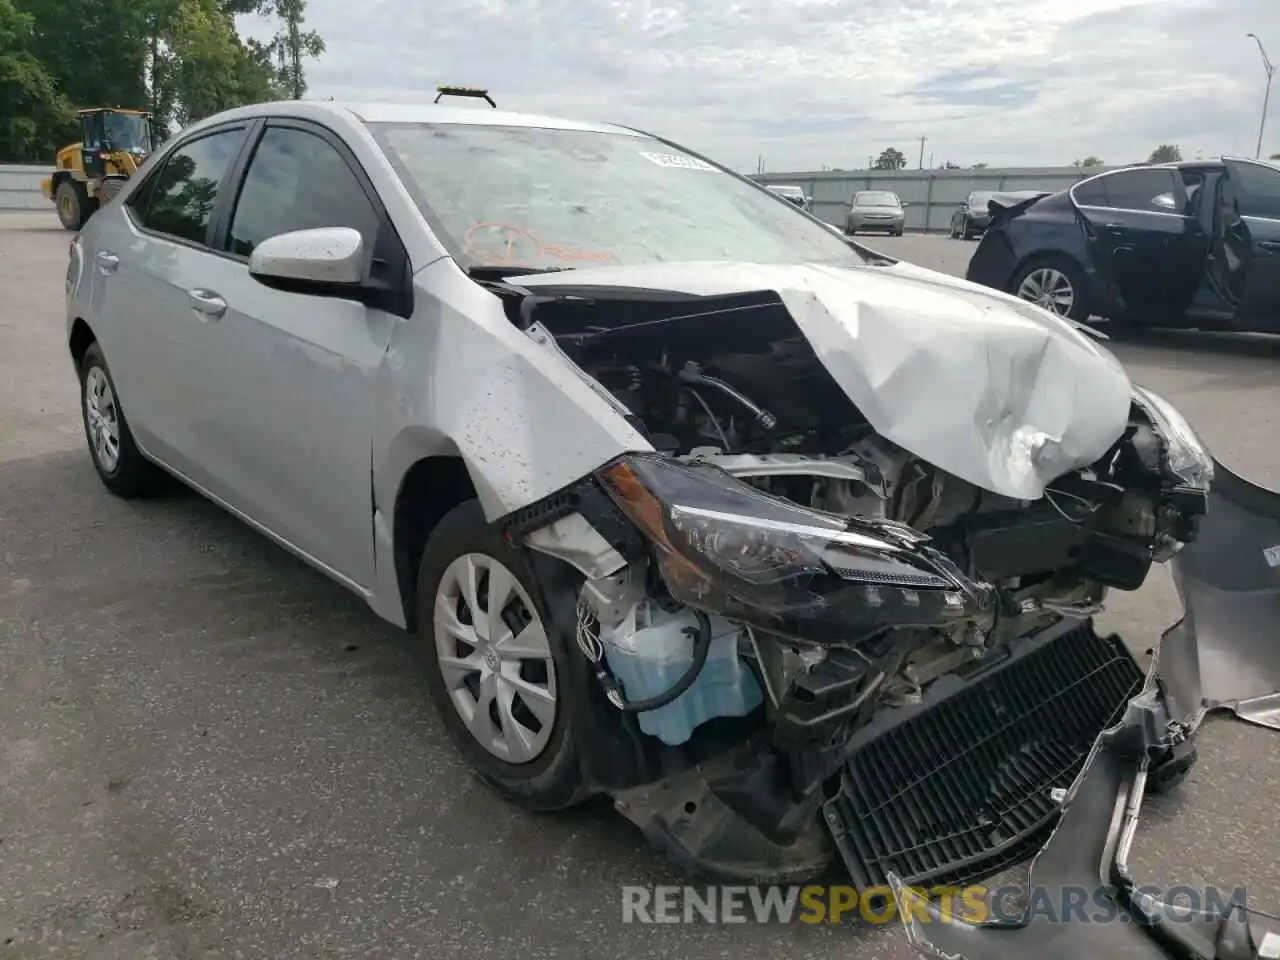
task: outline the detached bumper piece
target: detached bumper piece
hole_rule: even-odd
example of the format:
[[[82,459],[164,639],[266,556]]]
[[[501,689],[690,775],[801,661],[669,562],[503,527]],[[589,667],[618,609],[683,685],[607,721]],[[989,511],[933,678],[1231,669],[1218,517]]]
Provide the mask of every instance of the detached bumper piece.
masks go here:
[[[1111,960],[1274,960],[1280,956],[1280,919],[1252,911],[1237,899],[1194,912],[1167,905],[1137,886],[1128,867],[1146,789],[1158,774],[1160,759],[1187,747],[1208,715],[1225,713],[1260,726],[1280,730],[1280,563],[1280,495],[1254,485],[1215,463],[1215,478],[1200,535],[1173,558],[1172,568],[1185,610],[1184,619],[1164,634],[1140,693],[1127,704],[1120,720],[1101,734],[1063,800],[1063,812],[1047,843],[1032,861],[1025,894],[1059,906],[1069,903],[1067,892],[1090,891],[1102,917],[1072,914],[1049,917],[1028,908],[1020,918],[969,923],[950,916],[939,902],[924,902],[905,872],[888,877],[910,943],[924,956],[949,960]]]
[[[1075,780],[1100,733],[1119,719],[1128,701],[1141,690],[1143,675],[1117,637],[1100,637],[1088,622],[1062,624],[1019,642],[995,665],[980,664],[981,674],[939,680],[922,703],[886,712],[856,735],[839,794],[825,805],[825,819],[854,884],[861,889],[884,885],[892,874],[909,886],[968,883],[1027,859],[1043,845],[1059,819],[1061,794]]]

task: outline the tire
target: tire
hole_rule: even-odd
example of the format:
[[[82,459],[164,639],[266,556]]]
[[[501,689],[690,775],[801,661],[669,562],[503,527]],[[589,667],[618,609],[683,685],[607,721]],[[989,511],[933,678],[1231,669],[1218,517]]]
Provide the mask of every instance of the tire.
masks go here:
[[[572,676],[566,662],[571,653],[538,606],[526,555],[505,541],[485,519],[477,500],[470,500],[451,510],[430,534],[420,567],[416,596],[419,644],[431,697],[454,744],[481,780],[509,801],[527,810],[544,811],[564,809],[586,799],[589,793],[584,780],[567,701],[574,693],[557,687],[557,679]],[[472,616],[472,604],[465,599],[466,571],[480,572],[473,582],[487,588],[495,571],[509,574],[511,586],[503,620],[510,631],[513,617],[537,629],[531,618],[543,626],[546,658],[516,658],[511,647],[491,646],[473,628],[488,619]],[[474,735],[462,710],[474,711],[483,693],[494,705],[477,723],[481,732]],[[466,668],[441,663],[444,656],[467,660]],[[537,635],[516,629],[515,636],[534,644]],[[456,631],[468,634],[476,643],[460,643]],[[535,689],[551,696],[550,712],[545,697],[531,695]],[[451,618],[455,631],[443,629]],[[524,676],[525,664],[534,668]],[[500,710],[506,693],[506,711]],[[516,672],[518,684],[509,677]]]
[[[78,181],[68,179],[59,184],[54,195],[55,204],[59,220],[64,229],[74,231],[80,230],[93,211],[94,203],[90,199],[83,184]]]
[[[950,224],[949,235],[949,239],[955,239],[959,238],[959,235],[954,218],[953,218]]]
[[[904,234],[904,230],[899,230],[891,232],[891,236],[898,237],[902,237]]]
[[[1039,304],[1059,315],[1078,322],[1086,321],[1091,313],[1091,299],[1083,270],[1072,260],[1063,256],[1049,255],[1032,259],[1015,275],[1008,292],[1022,299]],[[1052,285],[1054,291],[1062,289],[1053,278],[1054,273],[1062,278],[1070,288],[1070,305],[1064,311],[1061,296],[1047,295],[1043,300],[1032,295],[1036,289],[1044,290],[1046,284]],[[1038,273],[1043,273],[1039,278],[1032,279]]]
[[[93,464],[104,485],[115,495],[128,499],[147,495],[156,491],[164,477],[159,468],[144,458],[138,449],[119,401],[117,392],[100,346],[95,342],[89,346],[79,366],[80,404],[86,439]]]

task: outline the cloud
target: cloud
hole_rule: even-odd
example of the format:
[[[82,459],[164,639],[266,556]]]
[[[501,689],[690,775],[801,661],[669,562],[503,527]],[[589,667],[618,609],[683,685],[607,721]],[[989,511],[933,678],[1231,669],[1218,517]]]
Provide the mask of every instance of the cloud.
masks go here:
[[[420,5],[396,0],[309,0],[308,21],[327,41],[328,53],[307,68],[311,96],[358,100],[430,101],[439,82],[486,85],[503,109],[618,122],[654,131],[741,169],[755,170],[759,155],[773,171],[857,166],[890,145],[916,160],[924,136],[926,161],[999,165],[1057,165],[1091,153],[1114,163],[1143,160],[1158,143],[1177,142],[1186,156],[1253,152],[1265,77],[1250,31],[1259,33],[1280,58],[1280,0],[897,0],[475,0],[442,0]],[[1280,90],[1276,91],[1266,152],[1280,152]],[[252,18],[243,25],[255,35],[271,29]]]

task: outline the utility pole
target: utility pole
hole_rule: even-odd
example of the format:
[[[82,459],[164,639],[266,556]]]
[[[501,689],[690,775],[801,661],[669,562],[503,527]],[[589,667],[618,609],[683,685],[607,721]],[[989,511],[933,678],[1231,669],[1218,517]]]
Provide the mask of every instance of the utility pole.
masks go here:
[[[923,136],[920,137],[919,169],[923,169],[924,163],[924,149],[927,138]]]
[[[1255,157],[1260,159],[1262,150],[1263,138],[1269,103],[1269,96],[1273,77],[1276,71],[1276,66],[1271,62],[1259,37],[1251,32],[1246,35],[1254,39],[1259,49],[1263,62],[1266,75],[1266,84]]]

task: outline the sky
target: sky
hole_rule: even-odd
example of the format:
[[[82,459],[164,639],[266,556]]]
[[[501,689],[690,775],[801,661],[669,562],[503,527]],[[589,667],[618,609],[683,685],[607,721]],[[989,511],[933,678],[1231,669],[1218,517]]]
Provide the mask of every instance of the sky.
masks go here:
[[[621,123],[659,134],[744,172],[810,170],[863,167],[889,145],[898,148],[915,168],[923,155],[925,165],[1051,166],[1094,155],[1111,165],[1144,160],[1159,143],[1177,143],[1185,156],[1254,155],[1267,74],[1251,31],[1261,36],[1273,61],[1280,63],[1280,0],[582,0],[356,0],[308,0],[307,25],[321,34],[329,49],[307,67],[308,97],[358,101],[430,102],[441,83],[486,86],[502,109]],[[1280,152],[1280,86],[1274,84],[1263,156]],[[254,37],[272,32],[269,23],[247,17],[240,28]]]

